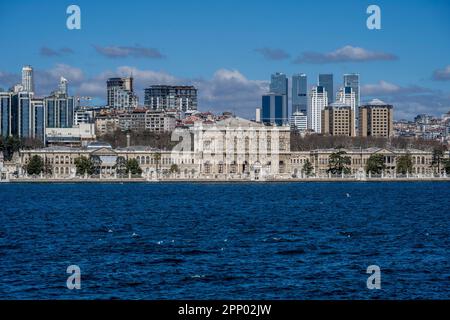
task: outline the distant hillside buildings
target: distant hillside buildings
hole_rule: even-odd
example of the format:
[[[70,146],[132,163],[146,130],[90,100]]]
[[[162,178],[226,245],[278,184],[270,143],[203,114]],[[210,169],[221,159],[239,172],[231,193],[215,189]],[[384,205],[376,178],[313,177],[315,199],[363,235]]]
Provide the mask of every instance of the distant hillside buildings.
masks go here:
[[[109,78],[107,81],[107,106],[114,109],[119,110],[130,110],[138,107],[138,97],[134,94],[133,83],[133,77],[125,77],[123,78]]]
[[[144,90],[145,94],[144,103],[145,107],[154,110],[162,110],[175,109],[184,112],[191,110],[197,110],[198,105],[197,98],[197,89],[192,86],[179,86],[157,85],[153,85]]]

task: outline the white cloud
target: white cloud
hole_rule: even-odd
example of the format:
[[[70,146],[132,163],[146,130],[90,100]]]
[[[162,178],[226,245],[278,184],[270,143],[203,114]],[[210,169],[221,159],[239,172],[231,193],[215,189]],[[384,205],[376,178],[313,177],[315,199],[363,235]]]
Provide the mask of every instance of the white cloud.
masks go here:
[[[450,81],[450,65],[447,66],[441,69],[435,70],[433,74],[433,79],[439,81]]]
[[[395,55],[388,53],[373,51],[359,47],[355,47],[350,45],[348,45],[334,51],[326,53],[312,52],[305,52],[301,54],[298,58],[294,60],[294,63],[327,63],[350,62],[363,62],[368,61],[391,60],[395,60],[399,59]]]

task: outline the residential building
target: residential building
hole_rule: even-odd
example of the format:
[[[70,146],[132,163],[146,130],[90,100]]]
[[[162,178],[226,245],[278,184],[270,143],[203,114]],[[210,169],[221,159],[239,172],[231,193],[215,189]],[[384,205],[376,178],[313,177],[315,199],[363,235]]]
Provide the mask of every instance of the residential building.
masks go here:
[[[387,138],[393,136],[393,106],[385,103],[378,99],[374,99],[367,104],[359,108],[359,135],[363,137],[369,136],[376,137],[383,137]]]
[[[168,116],[164,111],[148,110],[145,116],[145,129],[150,131],[157,132],[170,132],[174,130],[176,126],[176,120],[173,116]]]
[[[141,131],[145,130],[146,116],[146,114],[147,110],[143,108],[138,108],[140,109],[135,109],[129,112],[125,112],[118,114],[119,126],[120,130],[122,131],[126,131],[130,130],[135,131]]]
[[[174,109],[185,112],[195,110],[197,110],[197,89],[193,86],[180,86],[158,85],[154,85],[145,89],[144,106],[153,110],[163,110]]]
[[[308,103],[309,108],[307,116],[308,116],[308,129],[310,129],[317,133],[321,133],[322,131],[321,127],[322,123],[321,116],[322,118],[322,111],[328,104],[328,94],[324,87],[320,86],[316,86],[311,89],[309,97],[309,105]]]
[[[130,110],[138,107],[138,97],[134,94],[133,83],[133,77],[127,77],[121,78],[115,77],[117,78],[109,78],[107,81],[107,105],[111,108],[119,110]]]
[[[95,132],[97,136],[101,136],[107,134],[113,134],[118,128],[119,130],[119,120],[116,116],[108,115],[100,115],[102,116],[97,116],[95,119]]]
[[[334,136],[355,136],[355,130],[354,121],[355,115],[354,111],[351,106],[339,102],[335,102],[329,106],[325,107],[322,113],[322,123],[321,128],[323,134],[328,134]]]
[[[290,122],[290,126],[292,130],[301,131],[306,131],[307,129],[307,116],[305,113],[298,111],[296,112],[294,112],[291,116]]]
[[[336,101],[342,104],[350,106],[354,116],[353,117],[353,122],[354,120],[353,126],[356,131],[357,125],[356,119],[357,117],[357,111],[358,111],[356,103],[356,95],[352,88],[353,87],[346,86],[348,87],[342,87],[337,93],[336,97]]]
[[[82,107],[79,108],[78,107],[74,114],[74,125],[76,126],[80,124],[81,123],[93,123],[94,121],[95,112],[94,110]]]

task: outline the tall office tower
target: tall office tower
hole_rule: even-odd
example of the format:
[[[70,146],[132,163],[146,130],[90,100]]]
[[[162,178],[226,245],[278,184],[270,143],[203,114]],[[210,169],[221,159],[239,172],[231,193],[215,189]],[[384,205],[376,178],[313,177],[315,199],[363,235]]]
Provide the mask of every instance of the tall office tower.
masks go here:
[[[292,77],[292,114],[299,112],[304,113],[306,116],[307,110],[308,99],[307,94],[307,78],[306,74],[294,74]]]
[[[353,109],[349,105],[339,102],[335,102],[326,107],[322,112],[322,134],[329,134],[335,136],[355,136],[354,117],[355,114]]]
[[[344,81],[343,86],[346,87],[351,87],[353,91],[355,94],[356,108],[357,108],[361,105],[360,100],[360,87],[359,74],[351,73],[353,74],[344,74],[343,83]]]
[[[282,126],[288,124],[287,96],[283,94],[268,93],[262,96],[262,122],[267,124],[276,125]]]
[[[126,78],[109,78],[107,81],[107,103],[108,107],[117,109],[122,110],[133,109],[138,106],[138,97],[134,94],[133,87],[133,80],[130,76]]]
[[[333,78],[333,74],[319,74],[318,81],[318,86],[322,86],[327,93],[328,103],[330,104],[334,102],[334,91]]]
[[[289,81],[287,77],[284,73],[278,72],[276,73],[271,75],[270,78],[270,92],[272,93],[284,95],[286,96],[286,103],[290,102],[289,101],[288,86],[289,88]],[[290,106],[286,105],[288,109],[289,107]]]
[[[354,115],[353,119],[354,123],[353,125],[355,130],[357,125],[356,120],[357,107],[356,102],[356,97],[355,93],[351,87],[347,86],[347,87],[340,88],[336,95],[336,101],[343,104],[350,106],[351,109]]]
[[[59,87],[58,89],[61,94],[68,94],[68,80],[63,77],[61,77],[60,80]]]
[[[321,86],[316,86],[311,89],[309,97],[309,102],[308,106],[309,108],[307,116],[308,116],[308,129],[314,130],[317,134],[322,132],[321,128],[322,120],[321,122],[322,111],[328,104],[328,95],[326,90]]]
[[[44,103],[46,119],[46,127],[51,128],[72,128],[74,120],[74,115],[75,99],[65,94],[62,94],[58,92],[54,92],[51,96],[49,96],[44,99]]]
[[[154,110],[164,110],[173,109],[184,112],[192,110],[197,110],[197,89],[193,86],[180,86],[158,85],[152,85],[144,90],[144,104],[145,106]]]
[[[34,84],[33,73],[33,69],[32,67],[28,65],[29,66],[24,66],[22,69],[22,81],[23,91],[32,92],[34,92]]]
[[[13,93],[11,103],[11,112],[10,116],[11,126],[10,131],[12,135],[26,138],[34,136],[34,119],[31,100],[32,102],[33,93],[28,91],[23,91],[21,92]]]
[[[11,135],[11,112],[12,92],[0,92],[0,136],[4,137],[5,138]]]
[[[382,137],[387,138],[393,136],[393,106],[385,103],[382,100],[374,99],[367,104],[363,106],[359,107],[359,116],[360,122],[359,131],[359,135],[363,137],[369,136],[376,137]]]
[[[31,100],[31,101],[33,116],[32,115],[33,126],[33,130],[32,134],[33,138],[39,139],[40,141],[45,142],[45,130],[46,126],[45,119],[45,110],[44,99],[39,99],[35,98]]]

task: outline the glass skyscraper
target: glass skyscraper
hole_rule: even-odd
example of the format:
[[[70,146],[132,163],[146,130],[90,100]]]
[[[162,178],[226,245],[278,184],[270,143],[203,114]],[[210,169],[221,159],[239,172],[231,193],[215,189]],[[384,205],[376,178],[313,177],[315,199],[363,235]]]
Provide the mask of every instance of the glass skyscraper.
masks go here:
[[[33,99],[32,102],[32,109],[34,113],[34,137],[38,139],[43,142],[44,142],[45,136],[45,113],[44,100],[42,99]]]
[[[329,104],[333,103],[334,101],[334,95],[333,78],[333,74],[319,74],[318,85],[319,86],[323,87],[327,93],[328,103]]]
[[[286,95],[287,98],[288,96],[288,79],[286,75],[282,73],[276,73],[271,75],[270,92],[281,95]]]
[[[74,98],[64,94],[56,93],[53,95],[45,98],[44,103],[46,111],[47,116],[47,120],[46,127],[51,128],[69,128],[73,126],[74,116]]]
[[[344,74],[343,85],[345,87],[351,87],[353,92],[355,93],[356,107],[357,108],[361,105],[360,100],[360,89],[359,74],[351,73],[353,74]]]
[[[294,74],[292,77],[292,114],[299,112],[306,114],[307,112],[307,105],[308,101],[307,94],[307,78],[306,74]]]
[[[288,115],[286,95],[277,94],[273,93],[270,93],[262,96],[262,122],[265,123],[275,125],[284,125],[288,123]]]
[[[0,135],[4,137],[8,137],[11,133],[11,125],[10,121],[11,111],[11,106],[12,94],[9,92],[0,92]]]

